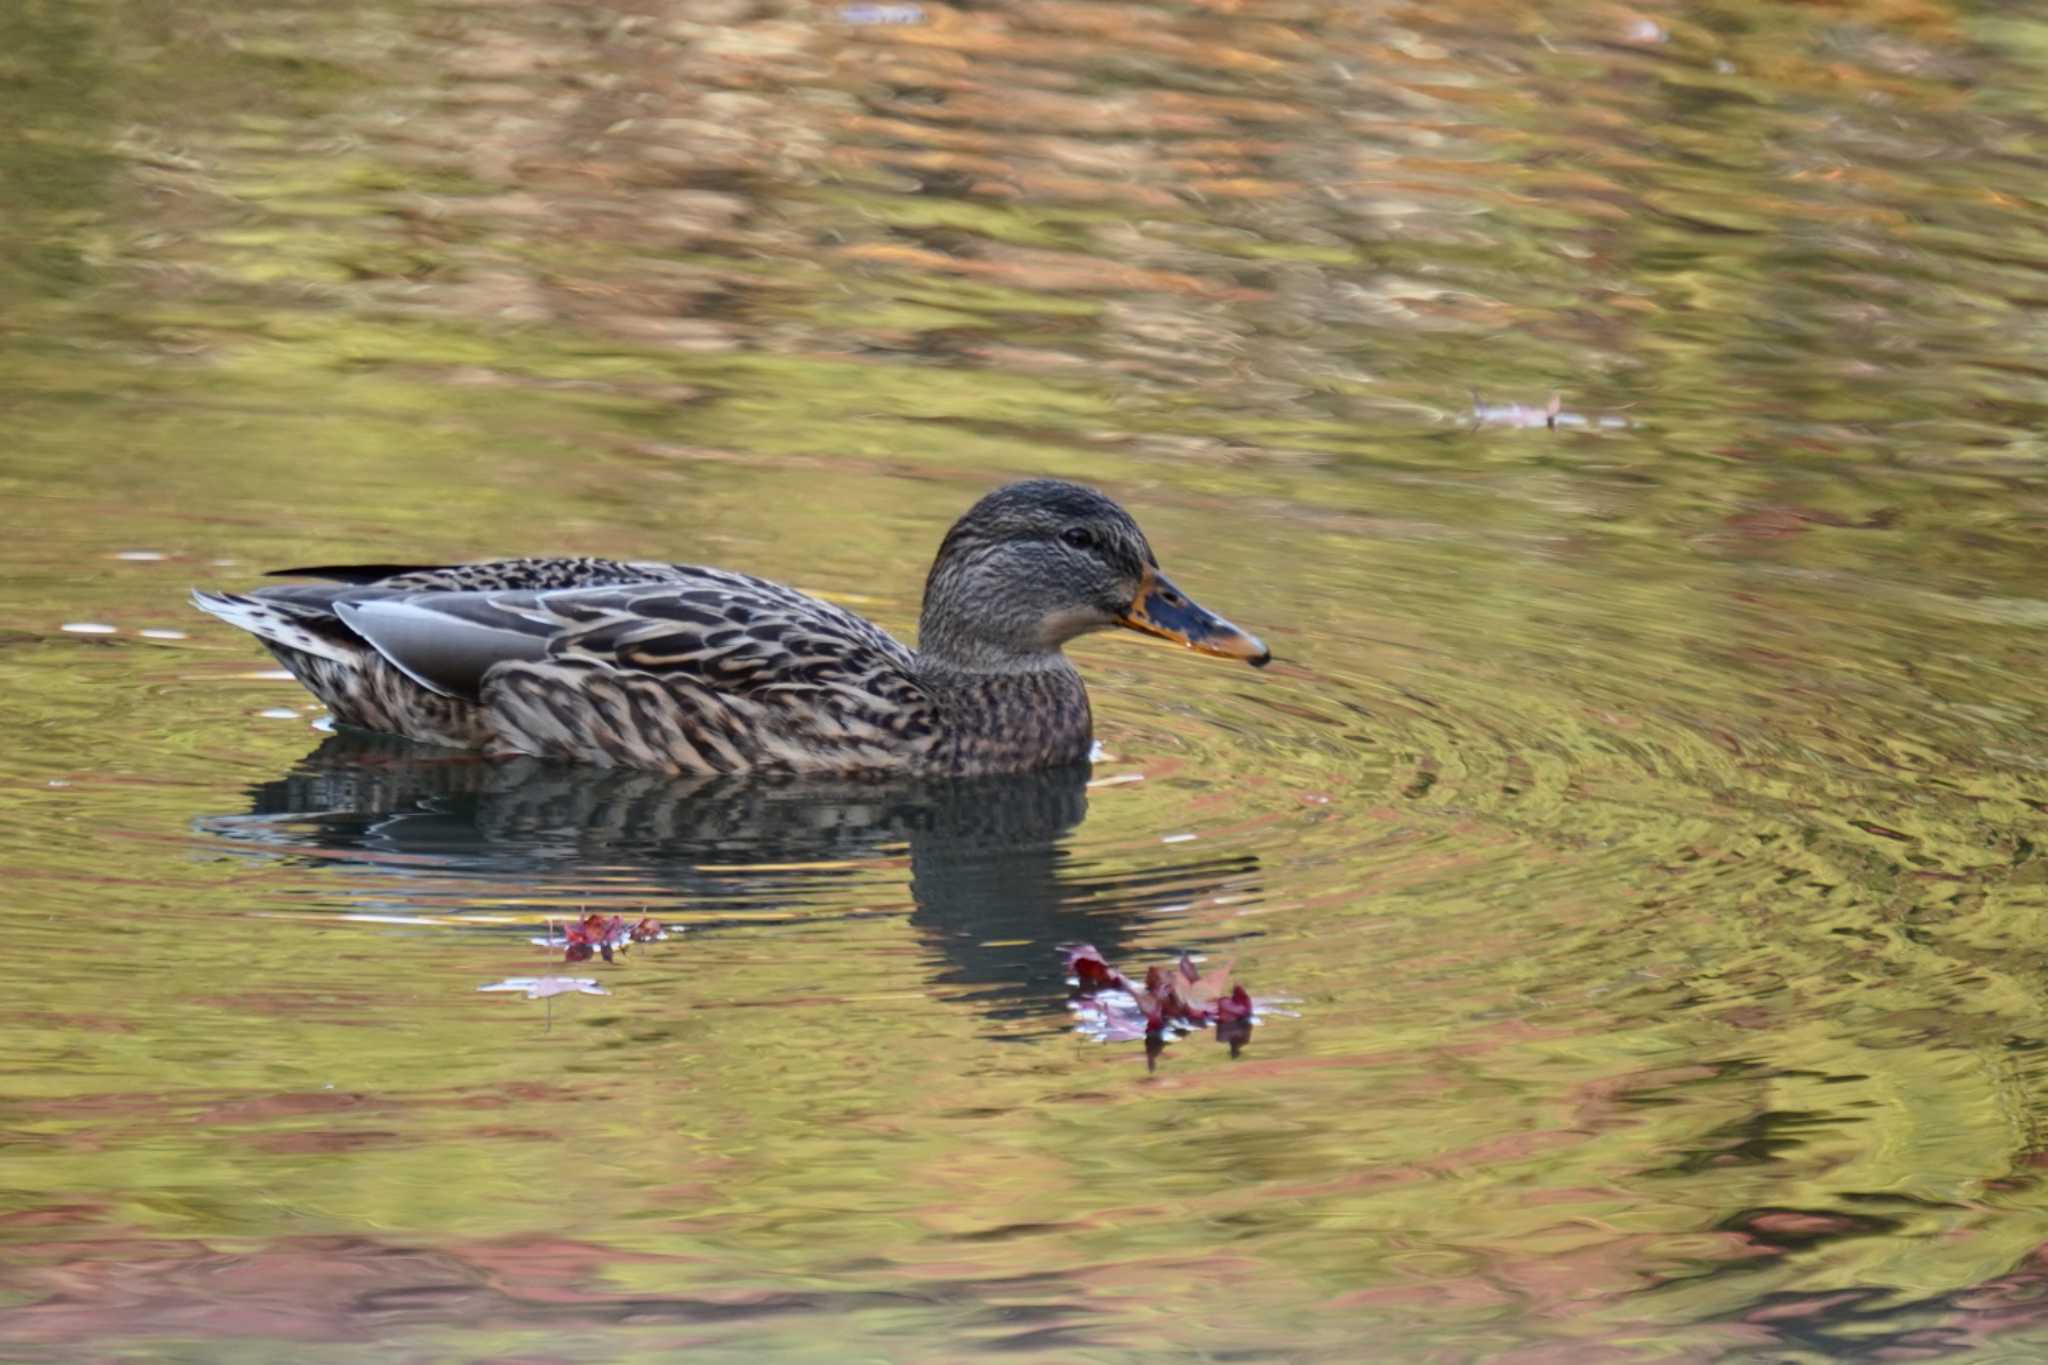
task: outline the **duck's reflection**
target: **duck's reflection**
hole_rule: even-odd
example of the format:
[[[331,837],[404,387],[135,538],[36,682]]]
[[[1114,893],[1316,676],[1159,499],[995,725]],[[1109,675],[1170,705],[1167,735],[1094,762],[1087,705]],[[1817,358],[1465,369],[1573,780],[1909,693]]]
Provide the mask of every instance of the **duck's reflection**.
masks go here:
[[[444,915],[510,898],[610,909],[643,902],[702,927],[883,909],[900,902],[901,872],[907,862],[912,921],[940,958],[939,980],[968,989],[991,1013],[1034,1012],[1058,997],[1063,969],[1054,944],[1089,939],[1114,959],[1145,921],[1168,904],[1246,887],[1258,868],[1253,856],[1092,869],[1075,865],[1066,842],[1088,813],[1086,765],[997,778],[835,783],[693,778],[519,760],[492,760],[347,730],[331,736],[284,777],[253,787],[249,812],[204,818],[207,833],[272,852],[305,855],[356,874],[353,890],[387,909]]]

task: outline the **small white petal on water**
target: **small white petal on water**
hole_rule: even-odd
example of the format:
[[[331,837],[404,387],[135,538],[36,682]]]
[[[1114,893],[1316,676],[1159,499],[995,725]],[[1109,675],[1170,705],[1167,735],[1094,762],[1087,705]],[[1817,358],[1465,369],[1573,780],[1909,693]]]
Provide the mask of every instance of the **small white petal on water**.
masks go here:
[[[877,4],[868,3],[843,5],[837,13],[841,22],[851,25],[907,25],[922,24],[926,16],[922,6],[912,3]]]
[[[138,632],[141,637],[154,640],[184,640],[189,638],[186,632],[167,628],[145,628]]]
[[[129,550],[116,553],[112,557],[118,560],[138,562],[151,562],[165,560],[168,556],[162,552],[150,550]]]
[[[86,635],[109,635],[118,633],[118,627],[110,624],[91,622],[66,622],[59,628],[65,632]]]
[[[1160,842],[1164,844],[1175,844],[1195,841],[1199,836],[1194,833],[1178,833],[1162,836]]]
[[[265,708],[255,713],[258,717],[270,719],[293,720],[298,718],[298,714],[295,710],[288,708]]]
[[[574,993],[605,995],[610,994],[593,979],[548,976],[537,978],[508,978],[502,981],[477,988],[479,992],[522,992],[530,999],[539,999],[561,994]]]

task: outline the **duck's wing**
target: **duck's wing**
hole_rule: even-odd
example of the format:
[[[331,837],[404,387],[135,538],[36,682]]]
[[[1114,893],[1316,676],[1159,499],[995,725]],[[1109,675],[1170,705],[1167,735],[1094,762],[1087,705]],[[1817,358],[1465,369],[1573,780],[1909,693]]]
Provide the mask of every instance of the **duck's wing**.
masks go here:
[[[912,765],[937,743],[936,705],[914,676],[911,651],[863,618],[781,585],[719,570],[679,570],[671,582],[548,591],[387,592],[388,584],[335,606],[343,622],[404,674],[436,692],[482,703],[501,750],[635,766],[718,772],[765,766],[837,771]]]
[[[324,579],[339,586],[281,585],[238,593],[193,592],[193,601],[201,608],[257,636],[273,647],[324,658],[338,665],[357,667],[369,664],[365,643],[341,615],[343,605],[357,606],[368,600],[414,596],[427,592],[540,591],[667,582],[687,582],[708,572],[672,564],[587,558],[535,557],[446,566],[375,564],[313,566],[271,571],[268,576]]]

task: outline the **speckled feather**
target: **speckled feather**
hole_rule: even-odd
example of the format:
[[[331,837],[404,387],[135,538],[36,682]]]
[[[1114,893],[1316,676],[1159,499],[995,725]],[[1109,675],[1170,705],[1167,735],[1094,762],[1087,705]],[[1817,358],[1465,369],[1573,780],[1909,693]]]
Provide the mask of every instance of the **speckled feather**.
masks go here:
[[[716,571],[659,562],[629,562],[591,557],[520,557],[447,566],[322,566],[271,571],[271,577],[325,578],[353,585],[371,585],[386,589],[453,591],[539,591],[588,587],[621,586],[652,582],[686,582],[699,575],[719,576]]]
[[[919,669],[915,653],[863,618],[785,586],[739,573],[687,566],[592,560],[521,559],[406,572],[362,586],[195,595],[200,606],[260,636],[283,665],[346,724],[461,747],[683,773],[908,771],[968,775],[1086,758],[1091,727],[1085,688],[1070,667],[995,677]],[[524,630],[546,649],[543,659],[501,662],[488,670],[475,697],[442,694],[417,682],[341,621],[334,607],[394,599],[456,619],[466,613]],[[301,647],[310,637],[322,642],[320,653]]]

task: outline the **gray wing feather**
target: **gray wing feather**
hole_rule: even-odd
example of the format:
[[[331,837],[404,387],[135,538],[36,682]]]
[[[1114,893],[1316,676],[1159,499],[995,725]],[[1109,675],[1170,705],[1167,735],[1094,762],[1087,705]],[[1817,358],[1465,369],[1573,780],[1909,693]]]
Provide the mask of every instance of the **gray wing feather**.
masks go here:
[[[431,593],[336,602],[335,610],[342,620],[389,662],[419,684],[442,695],[477,700],[485,673],[500,663],[537,661],[546,657],[553,627],[518,608],[529,604],[538,594]],[[528,599],[528,603],[496,601],[500,597]]]

